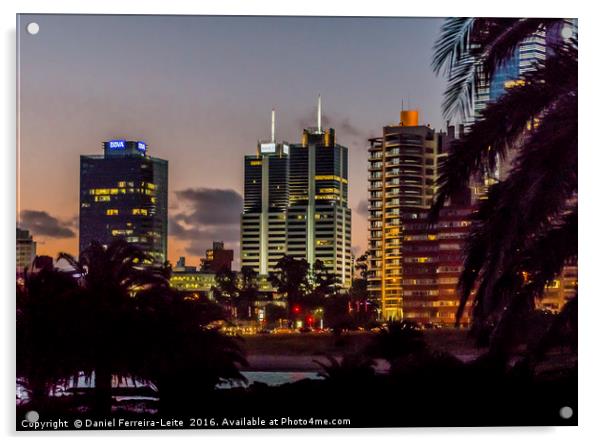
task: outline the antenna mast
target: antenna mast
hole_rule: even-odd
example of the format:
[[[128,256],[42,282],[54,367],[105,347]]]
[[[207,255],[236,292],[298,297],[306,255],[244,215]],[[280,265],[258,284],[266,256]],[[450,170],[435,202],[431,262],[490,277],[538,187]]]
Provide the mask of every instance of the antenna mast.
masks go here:
[[[317,118],[317,122],[318,132],[321,132],[322,128],[321,127],[321,95],[318,95],[318,101]]]

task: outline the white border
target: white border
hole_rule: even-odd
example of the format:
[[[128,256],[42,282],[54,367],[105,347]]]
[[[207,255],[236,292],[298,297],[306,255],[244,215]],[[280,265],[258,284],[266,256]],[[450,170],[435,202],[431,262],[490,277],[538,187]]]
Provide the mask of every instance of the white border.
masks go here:
[[[105,441],[109,434],[112,440],[123,442],[134,436],[143,436],[145,441],[159,443],[172,435],[184,440],[242,443],[305,443],[323,438],[327,441],[343,440],[352,443],[400,441],[407,443],[475,443],[541,442],[566,445],[568,441],[576,439],[581,443],[599,442],[601,357],[599,341],[602,297],[594,289],[600,248],[599,223],[600,184],[596,179],[600,174],[602,145],[599,137],[600,91],[600,17],[591,2],[506,0],[500,1],[431,0],[427,2],[382,1],[376,0],[365,2],[304,0],[286,3],[281,1],[225,1],[194,4],[189,0],[126,2],[122,0],[107,0],[92,2],[57,0],[50,2],[24,0],[12,3],[2,2],[0,18],[3,32],[1,82],[3,100],[0,109],[3,140],[2,149],[2,186],[4,210],[1,221],[4,252],[0,269],[3,275],[2,312],[3,356],[0,402],[2,432],[10,440],[15,439],[14,426],[14,280],[15,163],[15,13],[220,14],[245,15],[334,15],[357,16],[365,15],[420,16],[551,16],[579,18],[580,50],[580,88],[582,92],[580,104],[580,176],[581,202],[579,271],[581,298],[580,323],[580,426],[576,428],[389,429],[290,431],[212,431],[87,433],[84,440],[94,442]],[[27,442],[36,438],[52,443],[84,439],[81,434],[54,433],[32,435],[22,434]]]

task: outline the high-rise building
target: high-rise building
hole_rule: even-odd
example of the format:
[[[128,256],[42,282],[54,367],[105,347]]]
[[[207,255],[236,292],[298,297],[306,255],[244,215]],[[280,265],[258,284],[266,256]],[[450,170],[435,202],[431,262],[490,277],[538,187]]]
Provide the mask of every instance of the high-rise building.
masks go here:
[[[368,290],[372,299],[380,302],[382,320],[404,318],[406,306],[405,302],[416,305],[415,296],[423,300],[435,300],[435,289],[414,288],[412,283],[426,284],[427,280],[433,280],[438,268],[438,235],[427,231],[425,217],[436,193],[436,184],[440,162],[446,155],[449,142],[455,138],[455,127],[448,127],[447,132],[436,132],[428,126],[420,125],[418,111],[408,110],[401,112],[399,125],[384,126],[382,136],[370,139],[369,156],[369,276]]]
[[[537,64],[545,61],[546,55],[546,31],[543,29],[537,31],[522,42],[505,62],[497,68],[489,81],[481,80],[477,83],[477,89],[475,97],[474,111],[476,116],[479,116],[482,111],[486,106],[488,102],[495,101],[505,92],[507,88],[510,88],[520,81],[521,76],[536,69]]]
[[[324,129],[321,123],[321,101],[319,97],[318,102],[317,127],[304,128],[301,143],[290,146],[290,182],[289,191],[287,253],[296,258],[307,260],[312,266],[319,259],[328,271],[334,274],[343,288],[350,288],[352,277],[351,233],[351,211],[348,206],[348,148],[336,143],[334,128]]]
[[[289,144],[285,142],[276,142],[275,135],[275,113],[272,109],[271,139],[258,141],[255,154],[244,156],[244,206],[241,218],[241,266],[251,267],[263,278],[267,277],[281,257],[286,254],[287,246],[287,224],[286,217],[289,200]]]
[[[16,270],[17,274],[23,274],[26,268],[30,268],[36,256],[36,243],[28,230],[16,228]]]
[[[106,245],[118,237],[122,237],[153,257],[156,263],[163,263],[167,257],[168,161],[148,156],[146,143],[139,141],[112,140],[103,143],[104,155],[81,155],[80,160],[80,221],[79,248],[81,252],[94,240]]]
[[[549,27],[538,30],[522,41],[506,61],[497,67],[490,79],[486,79],[482,76],[477,77],[473,116],[467,120],[469,127],[477,117],[478,118],[486,107],[488,103],[497,101],[504,94],[506,90],[522,83],[522,77],[526,74],[537,69],[538,65],[544,63],[546,59],[552,55],[556,46],[576,36],[577,30],[577,19],[566,19]],[[505,179],[510,171],[515,153],[512,149],[504,161],[498,161],[494,171],[483,172],[482,178],[475,178],[486,186],[499,180]]]
[[[323,129],[321,125],[321,98],[318,102],[317,127],[304,128],[301,143],[289,145],[285,142],[276,142],[274,135],[274,113],[272,119],[272,138],[268,141],[259,141],[256,154],[245,156],[245,179],[244,208],[241,220],[241,266],[250,266],[262,277],[266,277],[274,268],[279,259],[285,254],[308,261],[312,265],[319,259],[328,271],[335,275],[342,287],[347,288],[351,285],[352,275],[351,236],[351,211],[348,206],[348,149],[336,143],[334,129]]]

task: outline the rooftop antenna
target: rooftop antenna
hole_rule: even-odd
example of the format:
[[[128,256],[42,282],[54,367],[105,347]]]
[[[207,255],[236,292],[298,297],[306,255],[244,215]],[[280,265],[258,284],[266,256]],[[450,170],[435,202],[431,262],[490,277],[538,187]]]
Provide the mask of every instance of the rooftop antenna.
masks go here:
[[[271,117],[271,142],[274,143],[275,141],[275,110],[276,109],[272,108]]]
[[[319,93],[318,97],[318,101],[317,118],[317,122],[318,132],[321,132],[321,96]]]

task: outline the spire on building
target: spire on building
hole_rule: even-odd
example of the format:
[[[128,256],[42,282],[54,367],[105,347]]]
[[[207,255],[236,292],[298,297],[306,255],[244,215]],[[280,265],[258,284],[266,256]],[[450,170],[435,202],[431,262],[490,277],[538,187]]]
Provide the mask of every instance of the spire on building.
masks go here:
[[[321,127],[321,96],[319,93],[318,98],[317,119],[317,124],[318,132],[321,132],[322,128]]]
[[[272,108],[271,119],[271,142],[274,143],[275,141],[275,110],[276,109]]]

